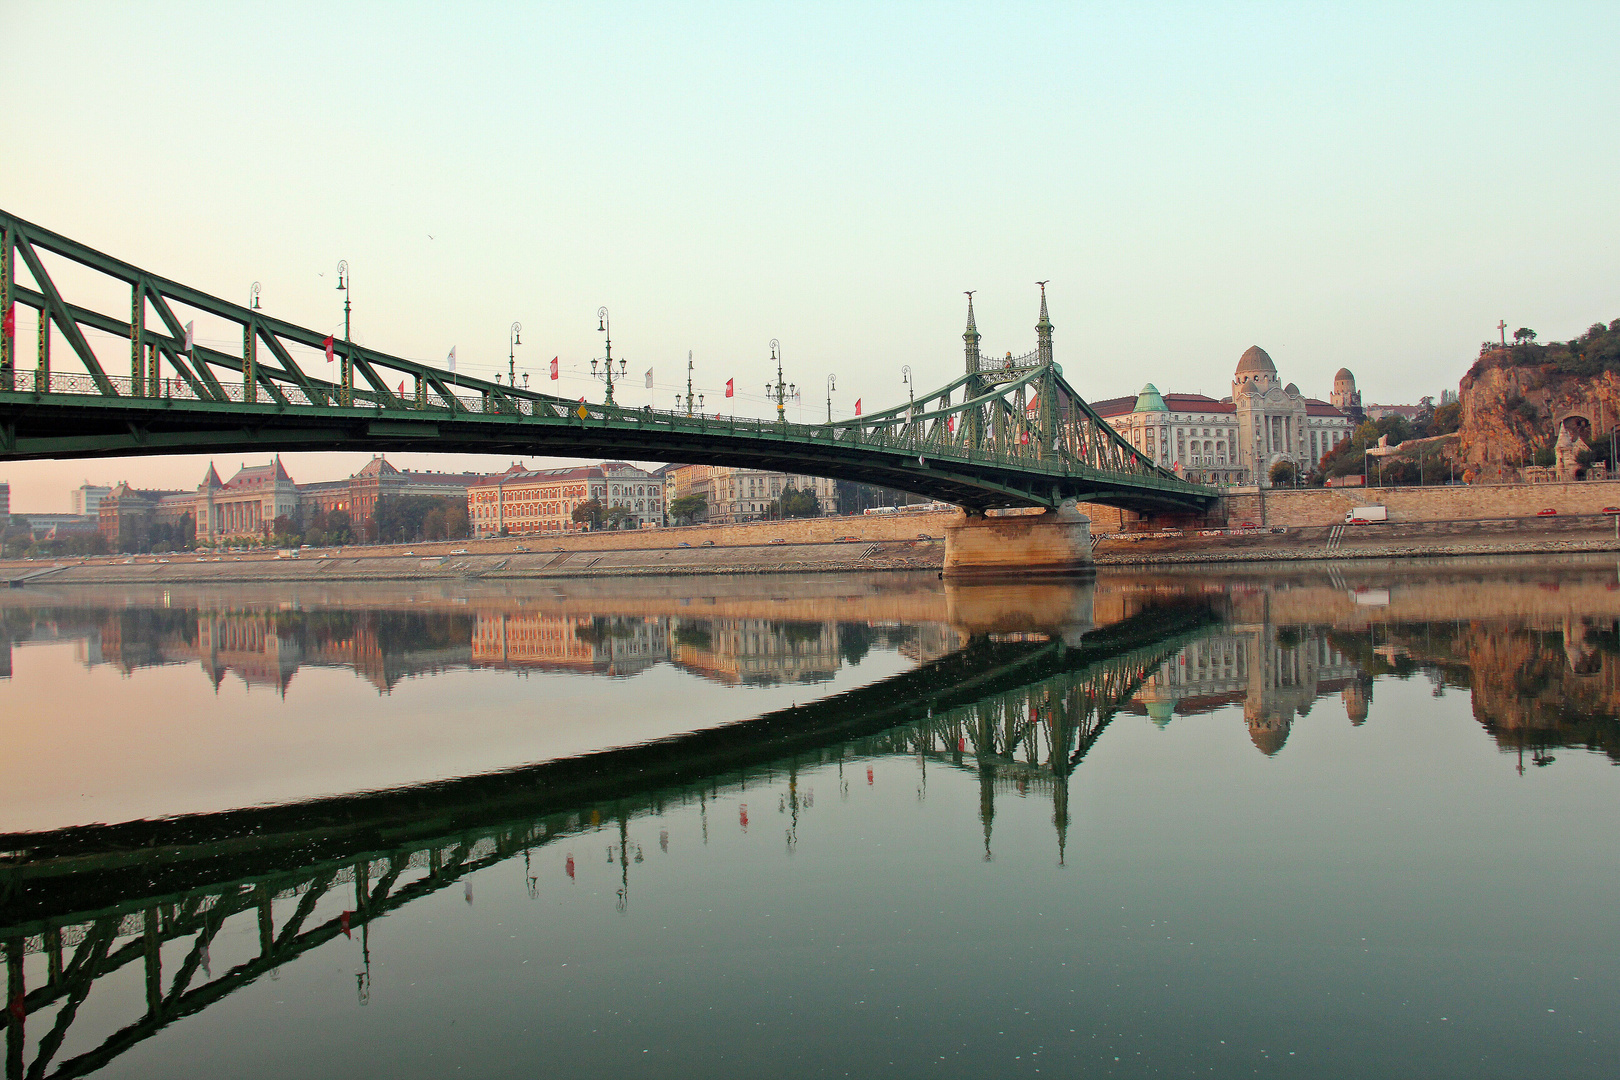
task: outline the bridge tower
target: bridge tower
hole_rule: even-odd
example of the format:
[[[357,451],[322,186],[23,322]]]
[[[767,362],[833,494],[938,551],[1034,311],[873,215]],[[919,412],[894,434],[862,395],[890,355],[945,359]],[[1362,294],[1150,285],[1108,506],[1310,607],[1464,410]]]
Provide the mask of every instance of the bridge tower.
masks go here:
[[[1041,292],[1039,319],[1035,328],[1037,332],[1037,362],[1043,371],[1036,384],[1037,405],[1033,437],[1037,441],[1038,457],[1044,461],[1058,454],[1052,443],[1059,428],[1057,378],[1060,371],[1053,362],[1052,327],[1048,313],[1045,287],[1046,281],[1038,282]]]
[[[967,323],[963,338],[965,344],[967,381],[963,388],[965,400],[972,401],[987,390],[986,382],[980,377],[981,359],[979,348],[981,336],[976,327],[973,303],[973,291],[967,291],[968,302]],[[963,415],[963,433],[964,445],[971,447],[984,446],[983,412],[982,408],[976,408]]]

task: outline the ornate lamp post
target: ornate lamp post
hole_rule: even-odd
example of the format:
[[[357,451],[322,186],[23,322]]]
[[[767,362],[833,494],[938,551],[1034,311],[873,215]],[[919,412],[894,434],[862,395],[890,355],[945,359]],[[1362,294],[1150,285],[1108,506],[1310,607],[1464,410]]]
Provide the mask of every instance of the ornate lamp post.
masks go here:
[[[777,374],[775,384],[767,383],[765,388],[768,396],[775,396],[779,422],[785,422],[785,401],[790,397],[797,399],[798,395],[796,386],[784,382],[779,350],[779,341],[773,338],[770,343],[772,354],[771,359],[777,364]]]
[[[509,376],[508,385],[515,389],[516,385],[515,364],[515,345],[521,343],[520,333],[522,328],[520,322],[514,321],[510,328],[509,345]]]
[[[345,292],[344,311],[345,324],[344,331],[344,354],[342,358],[340,404],[346,406],[353,405],[353,376],[350,320],[351,304],[349,265],[346,260],[341,260],[337,266],[338,276],[337,289]]]
[[[834,374],[829,374],[827,378],[827,415],[829,425],[832,421],[831,404],[831,394],[836,388]]]
[[[612,364],[610,319],[608,309],[604,306],[599,308],[599,331],[606,333],[606,359],[601,372],[598,372],[598,361],[592,359],[592,376],[604,378],[606,386],[606,405],[614,405],[614,372]],[[619,373],[620,378],[624,375],[627,363],[621,359]]]
[[[698,411],[702,412],[704,396],[700,393],[694,397],[692,380],[693,368],[692,352],[689,349],[687,391],[684,397],[678,393],[676,394],[677,408],[684,407],[685,413],[688,417],[693,416],[695,402]]]
[[[250,288],[250,310],[257,310],[261,309],[260,298],[261,287],[259,281],[254,281]]]

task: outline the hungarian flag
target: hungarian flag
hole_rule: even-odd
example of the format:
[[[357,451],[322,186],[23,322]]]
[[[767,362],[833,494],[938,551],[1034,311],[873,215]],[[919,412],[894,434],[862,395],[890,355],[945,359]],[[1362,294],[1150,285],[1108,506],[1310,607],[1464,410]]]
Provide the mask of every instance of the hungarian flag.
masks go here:
[[[553,382],[559,379],[558,358],[554,357],[550,364],[550,378]]]
[[[334,361],[334,336],[328,336],[323,341],[326,361],[330,363]],[[451,370],[454,371],[453,360],[453,349],[452,356]]]
[[[955,416],[950,416],[948,419],[948,432],[954,434],[955,426]]]
[[[862,413],[862,399],[858,398],[855,404],[854,412],[856,416],[860,416]]]
[[[5,337],[10,338],[15,337],[15,305],[14,303],[7,306],[3,320],[3,333]]]
[[[405,386],[403,380],[399,385],[399,393],[402,398],[405,394]]]
[[[726,384],[725,397],[730,398],[734,396],[734,379],[728,379]]]
[[[194,345],[194,323],[188,321],[184,328],[184,351],[188,354],[192,353]]]

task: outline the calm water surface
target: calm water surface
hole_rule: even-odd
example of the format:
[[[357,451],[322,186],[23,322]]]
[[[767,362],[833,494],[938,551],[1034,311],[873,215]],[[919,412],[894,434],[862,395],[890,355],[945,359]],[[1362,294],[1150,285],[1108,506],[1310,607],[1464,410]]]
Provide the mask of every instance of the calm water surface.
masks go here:
[[[1620,788],[1620,570],[1612,560],[1285,569],[1274,574],[1104,573],[1093,582],[960,588],[904,576],[356,588],[17,590],[0,595],[0,942],[7,963],[6,1076],[985,1076],[1612,1077],[1620,1060],[1620,850],[1615,809]]]

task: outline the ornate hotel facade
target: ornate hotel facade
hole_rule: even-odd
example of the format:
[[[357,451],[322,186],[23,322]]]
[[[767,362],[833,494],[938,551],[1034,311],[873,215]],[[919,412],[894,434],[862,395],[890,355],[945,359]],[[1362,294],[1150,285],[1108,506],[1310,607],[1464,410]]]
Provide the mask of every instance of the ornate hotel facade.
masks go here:
[[[1281,386],[1275,365],[1265,350],[1255,345],[1242,354],[1233,377],[1231,396],[1221,400],[1198,394],[1162,393],[1150,382],[1136,398],[1124,397],[1094,403],[1093,408],[1137,449],[1157,463],[1195,481],[1228,486],[1249,485],[1269,486],[1269,472],[1276,463],[1288,460],[1303,472],[1314,468],[1324,454],[1350,436],[1359,420],[1360,396],[1351,373],[1343,368],[1336,375],[1330,402],[1306,397],[1293,382]]]

